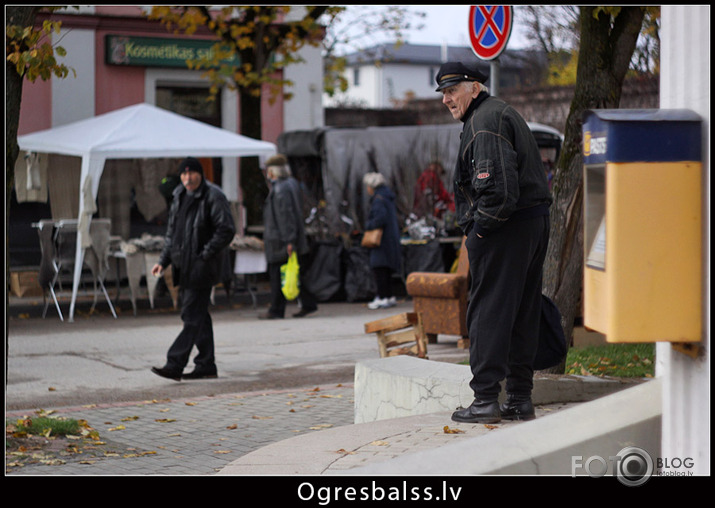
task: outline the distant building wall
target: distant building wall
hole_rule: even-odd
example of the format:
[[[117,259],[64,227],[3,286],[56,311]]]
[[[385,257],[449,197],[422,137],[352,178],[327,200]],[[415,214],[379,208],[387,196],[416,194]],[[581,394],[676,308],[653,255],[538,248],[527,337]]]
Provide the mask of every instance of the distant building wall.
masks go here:
[[[435,99],[422,99],[412,100],[402,109],[355,109],[326,108],[326,125],[337,127],[357,126],[416,125],[431,125],[455,122],[441,102],[441,97],[435,92]],[[524,116],[526,120],[551,126],[563,132],[573,96],[574,86],[561,86],[557,87],[540,87],[516,89],[504,89],[499,96],[507,101]],[[627,80],[624,85],[620,108],[659,108],[659,77],[650,78]]]

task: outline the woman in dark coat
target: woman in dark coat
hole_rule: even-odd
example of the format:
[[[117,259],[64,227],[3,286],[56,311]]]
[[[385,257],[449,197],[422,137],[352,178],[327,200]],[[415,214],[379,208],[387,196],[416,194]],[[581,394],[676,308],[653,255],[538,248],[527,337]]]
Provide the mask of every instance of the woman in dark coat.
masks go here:
[[[377,294],[374,300],[367,305],[371,309],[386,308],[396,305],[396,299],[392,294],[391,278],[393,273],[401,271],[400,233],[395,204],[395,194],[386,184],[385,179],[381,173],[371,172],[365,175],[363,181],[371,198],[369,214],[365,226],[366,230],[382,228],[383,234],[380,246],[371,249],[369,262],[375,277],[377,289]]]

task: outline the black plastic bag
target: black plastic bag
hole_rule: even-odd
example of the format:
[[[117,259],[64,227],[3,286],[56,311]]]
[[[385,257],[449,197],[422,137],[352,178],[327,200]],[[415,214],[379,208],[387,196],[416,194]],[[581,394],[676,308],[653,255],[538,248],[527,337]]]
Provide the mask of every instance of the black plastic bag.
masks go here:
[[[362,247],[353,247],[347,250],[345,285],[346,298],[348,302],[354,302],[358,301],[369,300],[375,296],[376,292],[376,285],[373,273],[369,265],[369,249]]]
[[[536,355],[533,366],[534,370],[544,370],[558,365],[565,357],[568,351],[568,347],[561,322],[561,314],[558,308],[552,300],[546,296],[542,294],[542,307],[540,328],[539,335],[539,342]]]
[[[342,262],[343,248],[340,243],[325,242],[319,241],[314,244],[312,255],[312,260],[305,276],[305,283],[308,289],[315,297],[320,302],[328,301],[336,295],[342,288]]]

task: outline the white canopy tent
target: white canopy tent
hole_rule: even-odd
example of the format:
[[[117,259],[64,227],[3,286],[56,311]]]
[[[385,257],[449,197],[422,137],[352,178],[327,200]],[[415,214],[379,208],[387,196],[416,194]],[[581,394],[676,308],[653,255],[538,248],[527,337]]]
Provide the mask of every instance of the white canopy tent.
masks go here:
[[[257,156],[263,160],[277,151],[273,143],[257,140],[203,123],[148,104],[137,104],[88,119],[18,137],[19,149],[27,152],[48,153],[81,157],[80,195],[76,257],[69,320],[72,322],[83,262],[85,249],[88,245],[88,230],[98,193],[100,179],[107,159],[209,157],[244,157]]]

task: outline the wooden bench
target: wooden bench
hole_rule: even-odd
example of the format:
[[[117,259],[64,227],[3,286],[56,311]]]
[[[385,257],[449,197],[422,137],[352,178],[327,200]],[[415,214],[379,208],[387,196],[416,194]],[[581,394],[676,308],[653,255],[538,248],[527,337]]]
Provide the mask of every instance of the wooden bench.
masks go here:
[[[365,324],[365,333],[373,333],[377,335],[380,357],[387,357],[405,354],[427,359],[427,342],[422,323],[421,316],[417,313],[409,312],[371,322]]]

